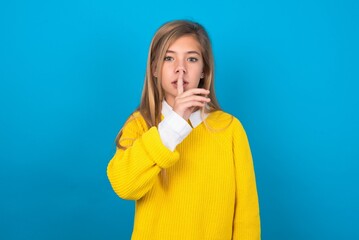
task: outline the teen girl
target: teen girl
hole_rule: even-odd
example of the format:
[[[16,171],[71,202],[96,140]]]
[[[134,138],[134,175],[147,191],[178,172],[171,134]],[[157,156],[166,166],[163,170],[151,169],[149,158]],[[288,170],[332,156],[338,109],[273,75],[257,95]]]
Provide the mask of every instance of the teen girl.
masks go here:
[[[214,91],[214,64],[210,40],[204,28],[197,23],[188,21],[173,21],[163,25],[156,33],[151,43],[148,57],[147,68],[140,106],[129,118],[116,138],[117,149],[108,166],[107,175],[115,192],[123,199],[137,200],[132,240],[231,240],[260,240],[260,219],[255,177],[251,154],[245,131],[238,119],[220,110]]]

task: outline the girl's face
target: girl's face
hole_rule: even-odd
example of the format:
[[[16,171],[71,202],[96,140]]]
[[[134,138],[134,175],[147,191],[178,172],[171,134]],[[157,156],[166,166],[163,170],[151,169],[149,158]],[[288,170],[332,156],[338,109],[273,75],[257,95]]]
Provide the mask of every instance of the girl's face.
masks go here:
[[[174,100],[178,93],[177,86],[177,82],[179,75],[183,75],[183,90],[186,91],[193,88],[197,88],[199,84],[200,79],[204,77],[203,74],[203,61],[202,54],[200,49],[200,45],[196,39],[192,36],[188,35],[189,36],[183,36],[178,39],[170,45],[165,55],[165,56],[162,68],[162,87],[165,93],[165,98],[168,104],[173,107]]]

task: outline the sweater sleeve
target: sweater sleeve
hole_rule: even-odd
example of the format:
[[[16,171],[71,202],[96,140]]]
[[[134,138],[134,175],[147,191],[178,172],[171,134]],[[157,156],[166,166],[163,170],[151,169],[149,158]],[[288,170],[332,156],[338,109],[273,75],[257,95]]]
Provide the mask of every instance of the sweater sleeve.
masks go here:
[[[259,240],[261,235],[260,226],[260,221],[258,197],[257,192],[254,168],[250,148],[246,134],[240,122],[236,119],[234,119],[233,138],[233,143],[234,159],[236,179],[236,202],[232,240]]]
[[[117,148],[115,153],[108,165],[107,170],[107,175],[112,187],[118,196],[124,199],[128,199],[137,200],[144,196],[152,187],[160,171],[173,165],[179,158],[179,153],[176,151],[172,152],[163,144],[159,135],[157,128],[153,127],[148,130],[142,128],[138,119],[128,121],[123,128],[122,135],[119,140],[121,145],[125,144],[125,149]]]

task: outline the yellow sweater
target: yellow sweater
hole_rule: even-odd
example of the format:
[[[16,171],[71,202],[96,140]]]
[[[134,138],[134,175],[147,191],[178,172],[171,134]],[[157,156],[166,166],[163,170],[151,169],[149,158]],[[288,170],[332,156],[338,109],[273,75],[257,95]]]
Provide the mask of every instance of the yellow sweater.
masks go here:
[[[173,152],[163,145],[156,127],[148,129],[144,120],[138,112],[125,124],[120,142],[122,146],[127,146],[126,150],[117,148],[116,152],[108,165],[107,174],[114,191],[122,198],[136,200],[136,209],[132,240],[260,240],[260,222],[258,201],[253,164],[250,150],[245,131],[239,121],[234,117],[221,111],[217,111],[210,114],[206,120],[207,128],[204,122],[195,128]],[[166,175],[161,174],[161,169],[165,169]]]

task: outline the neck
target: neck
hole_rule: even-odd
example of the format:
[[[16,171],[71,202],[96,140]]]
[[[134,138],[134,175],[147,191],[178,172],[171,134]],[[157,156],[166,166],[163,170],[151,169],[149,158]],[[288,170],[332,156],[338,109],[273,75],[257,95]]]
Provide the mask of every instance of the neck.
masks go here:
[[[165,97],[165,100],[169,106],[171,106],[172,109],[174,106],[174,98]]]

